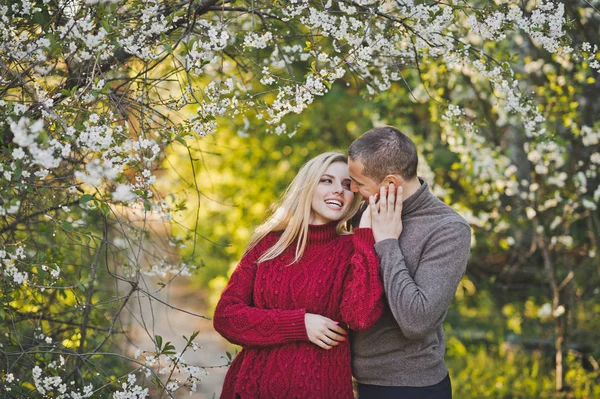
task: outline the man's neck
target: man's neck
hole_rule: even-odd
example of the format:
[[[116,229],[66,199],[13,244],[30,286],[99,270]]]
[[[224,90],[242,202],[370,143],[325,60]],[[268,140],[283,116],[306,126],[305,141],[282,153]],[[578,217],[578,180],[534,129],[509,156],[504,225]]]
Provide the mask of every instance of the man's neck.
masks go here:
[[[410,181],[406,181],[404,185],[403,186],[403,200],[406,200],[417,192],[421,186],[421,181],[417,178],[414,179]]]

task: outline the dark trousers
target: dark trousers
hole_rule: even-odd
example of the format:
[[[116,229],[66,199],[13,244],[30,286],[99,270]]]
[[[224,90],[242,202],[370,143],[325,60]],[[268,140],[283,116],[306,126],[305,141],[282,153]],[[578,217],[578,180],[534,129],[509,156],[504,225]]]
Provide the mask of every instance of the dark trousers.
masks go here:
[[[372,385],[358,384],[359,399],[452,399],[452,391],[450,378],[448,374],[442,381],[434,385],[423,387],[393,387]]]

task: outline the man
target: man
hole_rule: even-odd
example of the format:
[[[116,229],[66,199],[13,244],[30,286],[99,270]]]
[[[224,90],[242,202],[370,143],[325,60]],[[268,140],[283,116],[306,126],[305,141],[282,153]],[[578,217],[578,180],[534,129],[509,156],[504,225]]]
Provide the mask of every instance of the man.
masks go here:
[[[351,189],[369,200],[373,231],[388,305],[378,323],[367,331],[354,333],[352,337],[353,372],[359,384],[358,389],[360,399],[450,399],[452,395],[450,379],[444,360],[445,345],[442,325],[458,285],[464,274],[470,249],[470,226],[451,208],[432,195],[426,182],[417,177],[418,158],[414,143],[405,135],[393,127],[380,127],[372,129],[353,142],[349,150],[349,167],[352,180]]]

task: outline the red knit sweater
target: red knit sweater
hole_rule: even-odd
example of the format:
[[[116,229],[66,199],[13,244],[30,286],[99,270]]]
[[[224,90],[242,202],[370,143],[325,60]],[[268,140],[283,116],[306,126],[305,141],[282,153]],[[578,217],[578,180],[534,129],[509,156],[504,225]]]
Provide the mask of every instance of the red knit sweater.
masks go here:
[[[345,341],[329,350],[322,349],[308,340],[304,319],[305,312],[318,314],[339,322],[344,329],[365,330],[376,322],[383,310],[383,288],[379,273],[379,261],[373,247],[374,241],[371,229],[356,229],[353,236],[336,236],[336,223],[310,226],[307,246],[300,262],[290,265],[296,248],[294,243],[278,258],[257,264],[256,260],[277,241],[280,233],[270,233],[243,258],[234,272],[215,310],[214,328],[228,340],[243,347],[232,363],[226,376],[221,399],[271,398],[336,399],[353,398],[349,342]]]

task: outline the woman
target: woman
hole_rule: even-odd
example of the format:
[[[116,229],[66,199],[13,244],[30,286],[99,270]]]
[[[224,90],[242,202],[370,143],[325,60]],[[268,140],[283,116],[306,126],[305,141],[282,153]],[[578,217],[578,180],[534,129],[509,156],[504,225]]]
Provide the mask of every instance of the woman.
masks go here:
[[[350,347],[347,337],[347,329],[364,330],[373,325],[383,311],[383,289],[379,274],[379,262],[373,247],[374,243],[368,211],[352,236],[345,228],[346,223],[358,209],[360,199],[351,191],[347,160],[343,154],[329,152],[316,157],[304,165],[284,194],[281,207],[267,221],[257,228],[242,259],[233,274],[215,310],[214,328],[228,340],[243,347],[232,363],[226,376],[221,399],[248,398],[353,398],[350,358]]]

